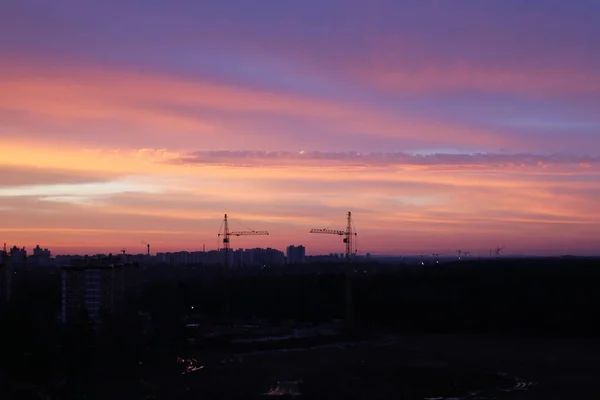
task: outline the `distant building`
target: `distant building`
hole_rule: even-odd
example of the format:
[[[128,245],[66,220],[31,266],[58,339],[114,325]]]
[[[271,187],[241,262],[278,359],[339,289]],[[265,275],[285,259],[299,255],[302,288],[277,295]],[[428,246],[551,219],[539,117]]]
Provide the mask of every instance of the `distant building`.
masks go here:
[[[234,251],[232,257],[233,255],[233,262],[231,263],[233,267],[241,267],[239,268],[249,267],[253,265],[253,253],[249,251],[240,248],[240,249]]]
[[[98,260],[85,261],[87,262],[62,267],[62,322],[67,323],[76,319],[85,311],[93,324],[98,325],[101,321],[101,314],[105,313],[109,315],[119,314],[123,309],[123,304],[125,292],[125,270],[126,266],[109,264]]]
[[[279,266],[285,264],[285,254],[281,251],[276,249],[268,248],[264,249],[260,248],[255,248],[253,249],[249,249],[248,251],[252,252],[252,258],[253,260],[252,265],[255,267],[266,267]]]
[[[51,256],[51,252],[47,249],[43,249],[38,245],[34,248],[33,252],[33,256],[40,259],[49,259]]]
[[[15,246],[11,248],[8,256],[9,260],[9,264],[10,264],[14,267],[18,267],[23,266],[26,264],[27,260],[27,251],[23,248],[19,249],[19,248]]]
[[[38,244],[33,250],[33,255],[28,258],[28,265],[35,266],[50,266],[56,265],[55,262],[56,260],[52,259],[50,250],[46,249],[42,249]]]
[[[297,246],[291,245],[287,248],[286,254],[287,258],[287,263],[290,264],[300,264],[305,262],[305,247],[301,245]]]
[[[276,249],[268,248],[266,250],[265,248],[265,253],[266,265],[269,266],[277,266],[284,265],[285,263],[285,254],[281,251]]]
[[[346,259],[342,257],[337,253],[332,253],[328,255],[319,255],[307,256],[306,259],[308,263],[338,263],[342,262]]]
[[[9,258],[9,254],[3,250],[0,250],[0,305],[10,302],[12,291],[12,271],[11,264]]]

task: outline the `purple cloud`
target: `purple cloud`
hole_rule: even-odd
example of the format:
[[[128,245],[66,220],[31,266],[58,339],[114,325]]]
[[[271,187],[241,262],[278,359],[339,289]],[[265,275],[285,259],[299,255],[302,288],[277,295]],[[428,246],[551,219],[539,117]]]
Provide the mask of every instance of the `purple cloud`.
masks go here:
[[[322,152],[318,151],[302,152],[256,151],[234,151],[223,150],[219,151],[199,151],[168,161],[177,164],[204,164],[238,166],[291,165],[328,166],[371,166],[375,167],[392,166],[456,167],[467,168],[550,168],[555,167],[585,169],[598,169],[600,165],[600,157],[582,156],[563,154],[538,155],[534,154],[504,154],[482,153],[460,154],[439,153],[427,154],[415,154],[399,152],[373,152],[369,153],[349,152]]]

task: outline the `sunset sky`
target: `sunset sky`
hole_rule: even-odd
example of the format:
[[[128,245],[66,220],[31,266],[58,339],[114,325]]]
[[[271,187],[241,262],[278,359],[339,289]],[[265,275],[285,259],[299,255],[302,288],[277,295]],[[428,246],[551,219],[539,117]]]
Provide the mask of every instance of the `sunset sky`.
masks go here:
[[[223,213],[229,213],[231,229],[269,230],[270,236],[232,238],[232,247],[273,247],[283,250],[288,244],[304,244],[309,254],[344,252],[340,237],[308,234],[311,228],[344,228],[346,211],[353,211],[360,253],[387,254],[447,253],[458,249],[484,254],[497,245],[505,245],[509,254],[600,254],[600,3],[596,0],[410,0],[257,0],[181,1],[4,0],[0,1],[0,241],[9,245],[49,247],[54,253],[145,252],[144,242],[151,243],[153,251],[215,249]]]

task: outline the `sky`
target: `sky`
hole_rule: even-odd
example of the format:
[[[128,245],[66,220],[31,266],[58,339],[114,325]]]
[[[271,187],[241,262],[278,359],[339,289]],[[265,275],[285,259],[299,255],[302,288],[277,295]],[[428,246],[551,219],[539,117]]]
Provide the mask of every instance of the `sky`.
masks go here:
[[[30,248],[38,244],[57,253],[144,252],[148,242],[154,251],[216,249],[223,214],[228,213],[232,230],[269,230],[270,236],[232,237],[233,248],[306,246],[309,255],[345,251],[340,237],[308,233],[313,228],[344,229],[346,212],[353,211],[359,254],[450,254],[459,249],[481,255],[500,245],[513,254],[598,254],[600,247],[600,5],[599,1],[444,0],[260,0],[180,1],[4,0],[0,3],[0,242]]]

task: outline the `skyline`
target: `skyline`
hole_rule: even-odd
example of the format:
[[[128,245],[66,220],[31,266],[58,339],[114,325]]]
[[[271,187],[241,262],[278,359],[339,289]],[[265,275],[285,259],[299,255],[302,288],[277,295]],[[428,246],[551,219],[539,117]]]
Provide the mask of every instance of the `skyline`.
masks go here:
[[[106,257],[113,256],[118,258],[122,255],[130,257],[144,257],[149,256],[154,258],[170,254],[173,255],[186,254],[190,256],[195,256],[199,254],[223,253],[224,248],[208,248],[204,245],[199,249],[179,249],[171,251],[152,250],[149,243],[142,242],[142,247],[137,246],[133,249],[121,249],[115,252],[107,251],[99,253],[77,254],[56,253],[49,249],[38,245],[30,249],[25,246],[16,246],[5,243],[6,253],[10,257],[12,251],[14,250],[20,253],[24,251],[27,257],[36,257],[46,259],[51,259],[61,257],[82,257],[86,256],[95,257]],[[410,259],[417,258],[430,260],[435,259],[482,259],[517,258],[522,257],[545,258],[545,256],[536,256],[505,253],[506,248],[502,245],[497,247],[475,251],[446,249],[444,253],[429,253],[423,252],[399,254],[372,254],[368,252],[353,252],[352,256],[360,259],[394,258],[403,258]],[[274,251],[283,254],[286,259],[290,249],[302,249],[303,254],[307,257],[322,257],[335,256],[343,260],[347,259],[344,252],[332,251],[325,253],[306,253],[306,247],[302,244],[289,244],[283,248],[261,247],[232,247],[227,250],[233,253],[259,251]],[[560,257],[575,257],[569,254],[564,254]],[[584,257],[599,258],[598,254]],[[0,249],[0,256],[3,254]]]
[[[504,245],[507,254],[558,255],[598,255],[600,246],[600,69],[600,4],[588,0],[544,2],[544,7],[515,0],[455,1],[452,6],[438,1],[304,1],[301,5],[265,0],[260,7],[241,0],[200,3],[103,2],[7,0],[0,7],[0,241],[32,248],[37,244],[64,252],[92,253],[137,246],[142,240],[163,251],[216,247],[222,214],[229,213],[233,226],[270,231],[270,236],[232,240],[232,246],[285,248],[289,243],[303,243],[312,254],[344,251],[341,241],[307,233],[313,228],[343,229],[345,213],[351,209],[358,233],[358,250],[375,254],[409,254],[461,249],[477,252]]]

